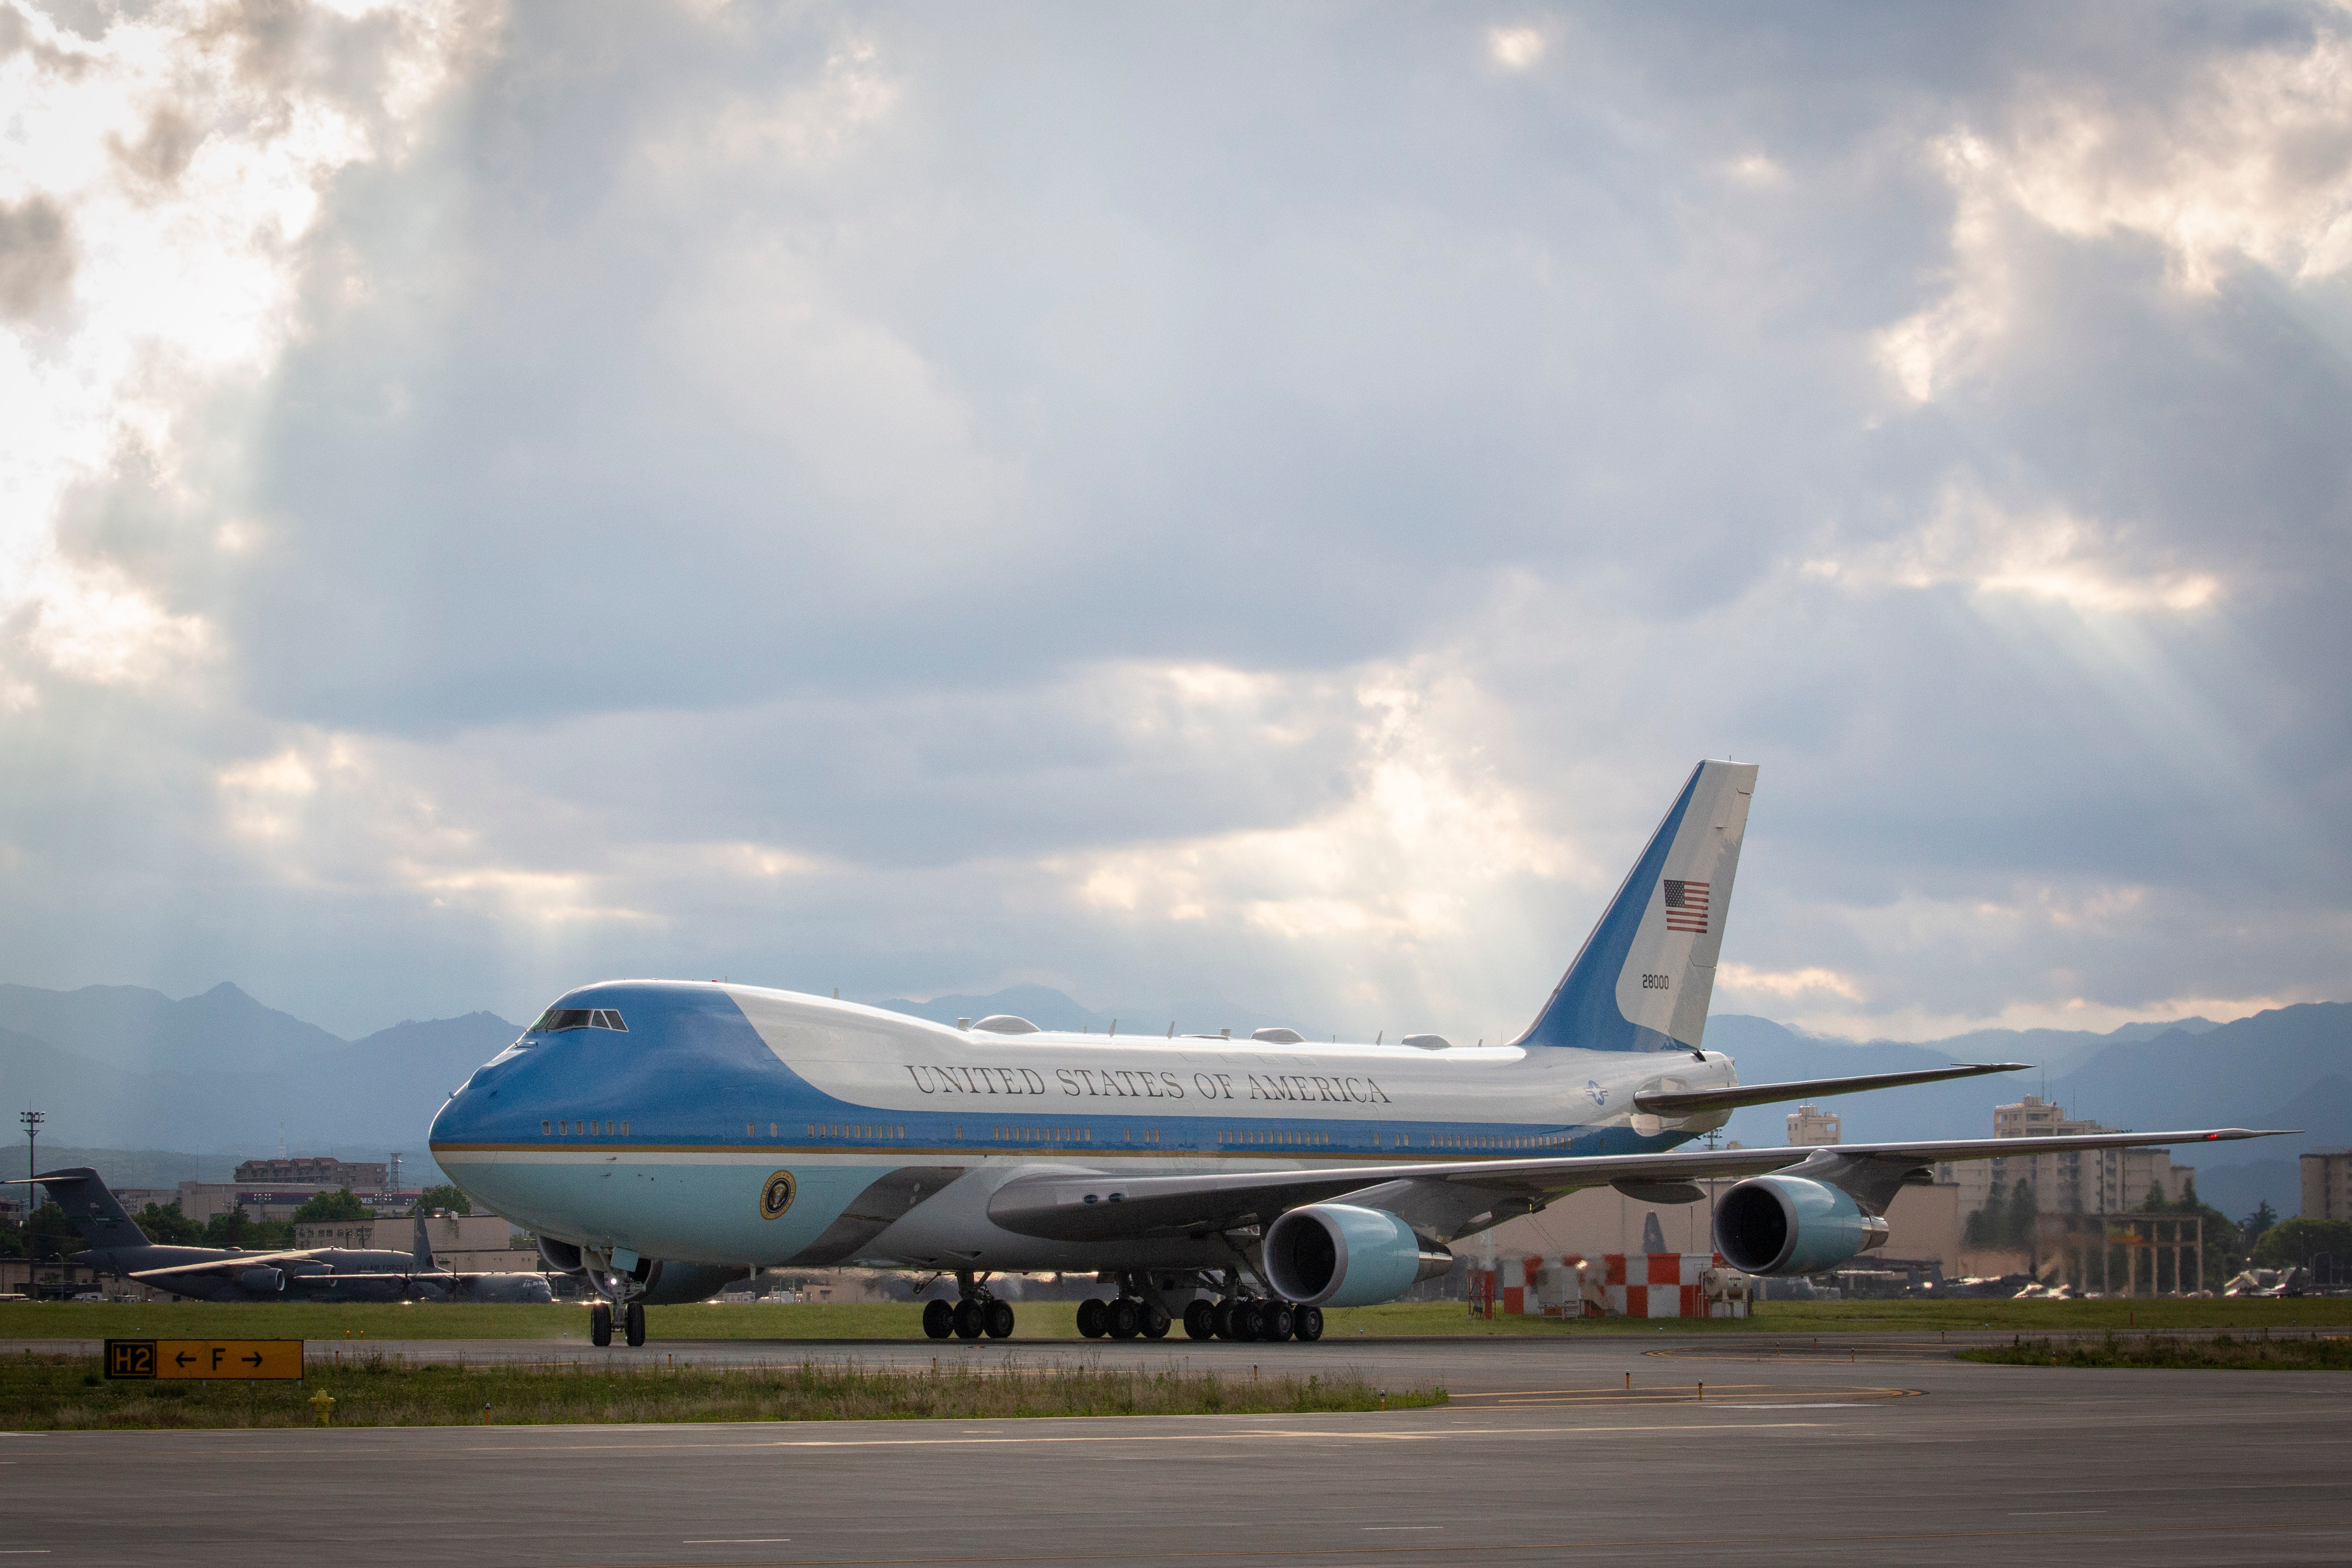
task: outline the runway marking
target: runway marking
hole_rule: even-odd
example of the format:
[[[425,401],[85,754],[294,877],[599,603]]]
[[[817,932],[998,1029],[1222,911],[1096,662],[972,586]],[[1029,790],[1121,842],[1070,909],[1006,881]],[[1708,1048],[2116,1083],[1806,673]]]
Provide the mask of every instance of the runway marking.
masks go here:
[[[1753,1536],[1634,1538],[1521,1542],[1446,1542],[1436,1545],[1359,1546],[1348,1548],[1290,1547],[1209,1552],[1152,1552],[1154,1560],[1171,1562],[1230,1562],[1275,1558],[1320,1559],[1370,1555],[1391,1557],[1472,1552],[1482,1553],[1558,1553],[1604,1551],[1652,1551],[1661,1548],[1752,1548]],[[2188,1533],[2237,1535],[2331,1532],[2352,1529],[2352,1521],[2339,1520],[2298,1523],[2161,1524],[2143,1526],[1858,1533],[1810,1536],[1807,1543],[1814,1546],[1966,1541],[2013,1541],[2094,1536],[2149,1536]],[[1132,1550],[1075,1553],[1021,1553],[992,1555],[803,1558],[716,1564],[699,1561],[678,1568],[922,1568],[934,1564],[1132,1563]],[[642,1562],[630,1564],[576,1563],[572,1568],[665,1568]]]
[[[1388,1526],[1360,1527],[1364,1531],[1371,1532],[1423,1531],[1442,1530],[1449,1527],[1443,1525],[1419,1525],[1417,1526]]]
[[[793,1538],[714,1538],[684,1540],[681,1544],[741,1544],[762,1543],[789,1543]]]
[[[2074,1510],[2010,1510],[2008,1517],[2069,1517],[2089,1515],[2102,1515],[2110,1511],[2105,1509],[2079,1509]]]
[[[885,1448],[944,1446],[965,1447],[1076,1444],[1228,1442],[1248,1438],[1322,1439],[1349,1442],[1451,1441],[1469,1436],[1520,1437],[1561,1435],[1776,1430],[1811,1427],[1821,1424],[1791,1422],[1769,1423],[1730,1422],[1526,1427],[1454,1427],[1381,1432],[1354,1432],[1286,1428],[1167,1434],[1085,1434],[982,1437],[801,1438],[717,1443],[620,1443],[475,1445],[457,1451],[551,1453],[836,1448]]]

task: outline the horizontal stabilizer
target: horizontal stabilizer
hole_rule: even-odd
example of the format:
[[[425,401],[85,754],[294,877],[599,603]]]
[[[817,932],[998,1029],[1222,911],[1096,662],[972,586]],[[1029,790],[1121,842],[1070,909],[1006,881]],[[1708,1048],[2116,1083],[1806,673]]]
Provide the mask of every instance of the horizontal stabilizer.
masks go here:
[[[1958,1064],[1943,1068],[1690,1090],[1637,1092],[1634,1098],[1635,1110],[1649,1114],[1675,1117],[1732,1110],[1746,1106],[1800,1100],[1987,1074],[2020,1070],[2032,1064],[1996,1063],[1992,1064]]]

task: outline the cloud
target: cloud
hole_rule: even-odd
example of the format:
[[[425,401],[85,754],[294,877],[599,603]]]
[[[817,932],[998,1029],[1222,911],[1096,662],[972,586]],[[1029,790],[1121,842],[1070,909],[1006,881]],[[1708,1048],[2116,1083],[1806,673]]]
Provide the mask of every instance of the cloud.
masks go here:
[[[1053,983],[1097,1003],[1495,1038],[1527,1022],[1696,756],[1730,752],[1764,767],[1721,988],[1727,1003],[1857,1033],[2345,993],[2349,837],[2342,498],[2352,490],[2341,13],[2293,8],[2126,30],[2099,12],[1890,13],[1833,28],[1796,14],[1390,14],[1365,26],[1271,13],[1235,39],[1181,13],[1034,26],[835,9],[183,5],[56,21],[0,5],[0,66],[25,132],[0,186],[0,941],[25,982],[241,980],[344,1028],[488,1004],[520,1015],[584,975],[668,970],[890,994]]]

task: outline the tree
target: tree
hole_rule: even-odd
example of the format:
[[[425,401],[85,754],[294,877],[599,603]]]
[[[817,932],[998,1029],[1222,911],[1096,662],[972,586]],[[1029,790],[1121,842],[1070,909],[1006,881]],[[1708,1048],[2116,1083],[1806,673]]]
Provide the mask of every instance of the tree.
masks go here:
[[[464,1192],[454,1184],[444,1184],[429,1187],[423,1191],[412,1215],[420,1212],[430,1214],[444,1210],[462,1215],[472,1215],[470,1200]]]
[[[204,1228],[184,1215],[178,1201],[165,1205],[147,1204],[136,1218],[139,1227],[152,1241],[161,1245],[184,1245],[198,1242]]]
[[[252,1219],[240,1206],[213,1217],[205,1226],[202,1240],[205,1246],[273,1251],[292,1246],[292,1227],[289,1222]]]
[[[2339,1266],[2352,1259],[2352,1222],[2322,1220],[2298,1217],[2283,1222],[2266,1230],[2252,1249],[2252,1262],[2262,1268],[2309,1267],[2314,1258],[2324,1253]]]
[[[1969,1215],[1965,1225],[1963,1238],[1964,1244],[1972,1247],[1992,1247],[2001,1246],[2001,1225],[2006,1207],[2006,1187],[2002,1180],[1997,1177],[1990,1184],[1985,1205]]]
[[[2264,1234],[2279,1223],[2278,1215],[2266,1197],[2261,1203],[2254,1213],[2247,1216],[2242,1226],[2244,1246],[2251,1250]]]
[[[350,1188],[346,1187],[333,1193],[320,1193],[305,1201],[296,1211],[292,1222],[297,1224],[368,1219],[373,1217],[372,1212],[355,1196]]]
[[[2013,1187],[2002,1221],[2002,1237],[2005,1245],[2011,1248],[2033,1252],[2037,1249],[2039,1209],[2035,1190],[2032,1183],[2021,1182]]]

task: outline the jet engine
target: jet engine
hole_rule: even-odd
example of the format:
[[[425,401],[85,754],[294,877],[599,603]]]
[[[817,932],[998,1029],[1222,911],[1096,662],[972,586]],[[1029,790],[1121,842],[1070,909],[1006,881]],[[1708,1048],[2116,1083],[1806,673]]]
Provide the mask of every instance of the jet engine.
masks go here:
[[[1853,1195],[1837,1187],[1806,1178],[1774,1173],[1745,1181],[1731,1188],[1719,1201],[1714,1217],[1716,1247],[1732,1267],[1750,1275],[1784,1276],[1815,1273],[1840,1264],[1864,1251],[1885,1246],[1889,1235],[1885,1219],[1864,1211]]]
[[[748,1268],[643,1258],[626,1275],[638,1287],[633,1299],[649,1305],[682,1304],[702,1301],[751,1273]],[[579,1246],[541,1235],[536,1241],[541,1258],[552,1273],[585,1276],[589,1263]],[[604,1277],[616,1282],[620,1275]]]
[[[255,1293],[277,1293],[283,1289],[284,1273],[277,1268],[258,1266],[241,1269],[236,1277],[237,1285],[245,1290]]]
[[[1283,1297],[1298,1305],[1343,1307],[1371,1304],[1391,1300],[1418,1281],[1445,1275],[1454,1260],[1443,1247],[1425,1247],[1403,1220],[1391,1213],[1327,1202],[1290,1210],[1278,1217],[1265,1234],[1261,1252],[1266,1281]]]
[[[654,1260],[642,1275],[643,1293],[639,1299],[650,1305],[693,1303],[708,1300],[730,1285],[749,1277],[751,1270],[743,1267]]]

